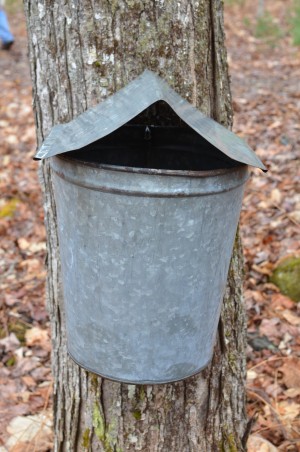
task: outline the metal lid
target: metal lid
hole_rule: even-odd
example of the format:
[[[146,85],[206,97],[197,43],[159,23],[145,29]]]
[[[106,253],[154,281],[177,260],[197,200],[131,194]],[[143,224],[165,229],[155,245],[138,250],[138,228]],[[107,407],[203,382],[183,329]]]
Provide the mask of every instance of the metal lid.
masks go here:
[[[139,77],[95,107],[91,108],[68,123],[54,126],[36,154],[34,159],[42,159],[82,148],[106,136],[128,122],[157,101],[165,101],[184,122],[214,146],[230,158],[239,162],[259,168],[266,172],[266,167],[244,140],[212,119],[206,116],[177,94],[165,81],[149,70],[145,70]]]

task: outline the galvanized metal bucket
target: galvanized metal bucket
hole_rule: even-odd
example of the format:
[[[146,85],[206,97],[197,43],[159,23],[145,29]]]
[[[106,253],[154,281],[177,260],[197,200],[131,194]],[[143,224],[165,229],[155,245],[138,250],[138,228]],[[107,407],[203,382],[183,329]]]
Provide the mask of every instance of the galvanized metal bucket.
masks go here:
[[[51,158],[57,211],[68,346],[70,354],[76,362],[85,368],[111,379],[138,384],[171,382],[193,375],[207,365],[212,355],[225,285],[241,204],[244,184],[248,176],[248,164],[266,171],[262,162],[242,139],[198,110],[181,97],[163,80],[151,71],[146,71],[112,96],[65,124],[55,125],[36,154],[35,159]],[[136,121],[145,124],[176,124],[184,127],[123,126]],[[158,121],[156,107],[162,103],[163,109]],[[154,104],[154,117],[148,113]]]
[[[186,129],[151,128],[152,147],[150,153],[140,127],[120,128],[119,135],[103,139],[82,151],[72,152],[51,158],[56,198],[68,344],[68,350],[73,359],[86,369],[110,379],[137,384],[165,383],[186,378],[198,372],[208,364],[212,356],[223,295],[241,206],[244,184],[248,177],[248,166],[228,159],[212,146],[209,150],[210,158],[204,153],[208,146],[196,132]]]

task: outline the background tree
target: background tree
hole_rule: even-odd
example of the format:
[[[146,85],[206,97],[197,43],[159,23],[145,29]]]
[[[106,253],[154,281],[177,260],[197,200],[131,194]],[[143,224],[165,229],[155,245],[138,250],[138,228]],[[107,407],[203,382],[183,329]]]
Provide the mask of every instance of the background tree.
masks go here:
[[[25,0],[33,90],[34,106],[39,146],[54,124],[68,121],[126,84],[147,68],[159,74],[180,94],[204,112],[229,128],[232,122],[231,102],[224,39],[222,0],[183,0],[176,2],[159,0],[66,0],[62,2],[55,0]],[[79,368],[67,355],[64,322],[55,208],[49,162],[45,161],[41,167],[42,183],[44,191],[45,218],[48,234],[48,304],[52,328],[55,426],[55,451],[118,451],[133,450],[178,452],[193,451],[242,451],[246,424],[244,387],[245,371],[244,349],[245,339],[245,316],[241,301],[241,284],[242,264],[240,243],[237,239],[229,273],[228,283],[213,361],[210,366],[198,375],[182,382],[153,386],[138,386],[115,383],[98,377]]]
[[[262,17],[264,15],[265,11],[265,0],[258,0],[257,15],[258,18]]]

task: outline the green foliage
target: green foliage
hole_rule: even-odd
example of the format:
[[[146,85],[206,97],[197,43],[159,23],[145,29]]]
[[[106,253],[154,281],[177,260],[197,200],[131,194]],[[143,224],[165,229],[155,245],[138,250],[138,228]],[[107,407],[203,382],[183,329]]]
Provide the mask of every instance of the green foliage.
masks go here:
[[[6,330],[2,327],[0,327],[0,339],[1,339],[5,338],[7,334],[6,335]]]
[[[12,13],[12,14],[23,9],[23,4],[22,0],[6,0],[5,4],[5,8],[7,12]]]
[[[225,6],[226,4],[229,5],[236,5],[243,6],[245,4],[245,0],[224,0]]]
[[[251,28],[252,24],[251,25],[251,21],[248,17],[244,17],[246,18],[243,18],[243,22],[246,27],[247,28]]]
[[[293,10],[291,18],[291,33],[293,40],[293,44],[296,45],[300,45],[300,5],[299,1],[295,1]]]
[[[5,205],[0,206],[0,218],[6,218],[4,217],[12,218],[14,215],[16,211],[19,201],[17,198],[12,198],[4,204]]]
[[[11,357],[7,360],[5,364],[7,368],[8,367],[11,367],[15,365],[16,361],[16,357],[14,356]]]
[[[269,12],[265,12],[262,16],[257,18],[255,29],[255,37],[262,39],[264,39],[267,43],[271,44],[275,44],[283,35],[283,31],[275,21],[273,17]]]
[[[300,279],[300,257],[288,257],[280,263],[274,271],[270,278],[271,282],[278,286],[282,293],[288,296],[296,302],[300,302],[300,287],[299,283]]]
[[[26,332],[30,327],[21,320],[16,319],[12,319],[9,323],[8,325],[8,329],[9,333],[14,333],[22,345],[26,344],[25,343],[25,336]]]

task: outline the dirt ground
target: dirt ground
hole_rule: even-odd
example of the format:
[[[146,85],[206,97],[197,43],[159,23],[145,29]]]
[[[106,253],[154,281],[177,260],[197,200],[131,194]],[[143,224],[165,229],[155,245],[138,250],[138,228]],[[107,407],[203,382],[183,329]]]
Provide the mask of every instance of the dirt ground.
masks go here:
[[[274,19],[275,26],[271,30],[265,28],[259,37],[257,27],[257,4],[248,0],[226,0],[225,7],[227,44],[232,84],[233,103],[235,115],[234,131],[248,141],[270,170],[267,174],[254,170],[246,189],[241,219],[241,232],[244,246],[245,264],[245,301],[249,317],[248,374],[247,386],[248,398],[248,413],[253,422],[249,445],[249,451],[300,451],[300,318],[297,303],[281,293],[269,278],[278,262],[287,256],[299,256],[300,194],[300,161],[300,47],[294,46],[290,34],[289,12],[293,1],[266,1],[266,7]],[[41,193],[37,173],[38,164],[32,160],[35,150],[34,118],[32,113],[31,84],[27,58],[25,21],[21,9],[15,8],[9,15],[16,42],[10,51],[0,51],[0,271],[0,434],[0,451],[24,452],[31,449],[40,452],[51,450],[51,387],[49,322],[45,305],[45,262],[46,250]]]

